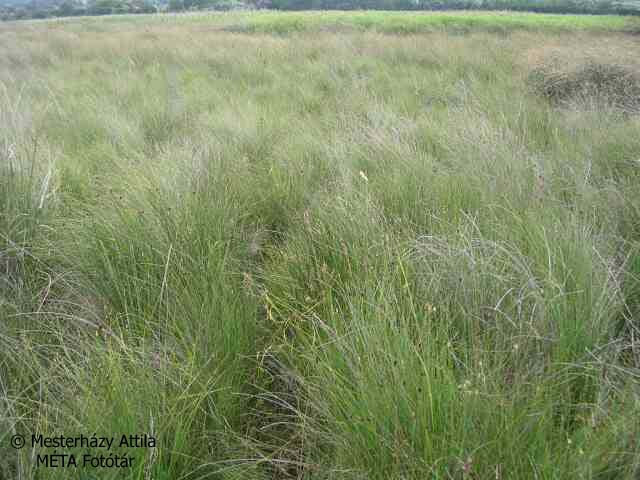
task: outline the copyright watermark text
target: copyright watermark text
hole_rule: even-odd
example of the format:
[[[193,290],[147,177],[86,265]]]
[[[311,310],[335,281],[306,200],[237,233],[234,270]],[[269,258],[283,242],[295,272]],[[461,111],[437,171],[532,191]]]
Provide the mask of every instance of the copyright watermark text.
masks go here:
[[[73,436],[65,435],[50,436],[39,434],[33,434],[26,437],[16,433],[10,439],[11,447],[18,450],[28,446],[36,452],[34,456],[36,467],[55,468],[129,468],[133,466],[135,458],[124,449],[143,449],[156,448],[156,437],[146,434],[124,434],[119,436],[77,435]],[[81,453],[77,450],[85,451]]]

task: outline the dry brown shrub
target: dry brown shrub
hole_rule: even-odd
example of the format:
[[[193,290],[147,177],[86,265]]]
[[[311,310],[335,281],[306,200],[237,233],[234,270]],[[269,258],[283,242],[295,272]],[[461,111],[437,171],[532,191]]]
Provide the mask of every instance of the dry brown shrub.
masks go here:
[[[640,66],[638,44],[626,38],[566,38],[565,41],[542,45],[528,51],[525,57],[528,83],[536,93],[548,99],[555,105],[563,107],[610,108],[627,113],[640,113]]]

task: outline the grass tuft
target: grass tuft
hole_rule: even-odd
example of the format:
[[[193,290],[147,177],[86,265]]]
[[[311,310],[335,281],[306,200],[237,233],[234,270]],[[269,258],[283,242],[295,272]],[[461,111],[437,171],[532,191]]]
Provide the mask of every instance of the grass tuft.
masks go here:
[[[557,105],[566,106],[578,104],[589,106],[594,109],[609,108],[632,114],[640,112],[640,71],[625,66],[612,63],[601,63],[597,61],[589,61],[581,65],[568,67],[557,60],[551,60],[547,64],[536,67],[530,76],[530,81],[535,91]]]

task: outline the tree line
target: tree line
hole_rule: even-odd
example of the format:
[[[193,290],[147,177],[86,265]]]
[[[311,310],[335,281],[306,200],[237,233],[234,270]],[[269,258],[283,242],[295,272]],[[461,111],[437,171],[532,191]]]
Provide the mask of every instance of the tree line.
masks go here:
[[[26,0],[5,0],[4,4],[0,1],[0,19],[9,20],[90,15],[133,14],[211,10],[256,9],[295,10],[449,10],[456,9],[529,11],[543,13],[640,14],[640,2],[636,0],[627,1],[605,0]]]

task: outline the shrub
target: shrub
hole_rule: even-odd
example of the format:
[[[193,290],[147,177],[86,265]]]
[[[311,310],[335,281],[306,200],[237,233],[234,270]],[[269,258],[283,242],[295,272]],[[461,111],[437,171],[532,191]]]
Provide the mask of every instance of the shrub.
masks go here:
[[[576,102],[598,106],[608,106],[629,113],[636,113],[640,111],[640,73],[626,66],[613,63],[603,63],[596,61],[589,61],[575,68],[568,68],[556,60],[538,67],[531,73],[530,81],[536,91],[556,104],[565,106]]]

